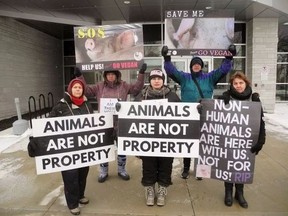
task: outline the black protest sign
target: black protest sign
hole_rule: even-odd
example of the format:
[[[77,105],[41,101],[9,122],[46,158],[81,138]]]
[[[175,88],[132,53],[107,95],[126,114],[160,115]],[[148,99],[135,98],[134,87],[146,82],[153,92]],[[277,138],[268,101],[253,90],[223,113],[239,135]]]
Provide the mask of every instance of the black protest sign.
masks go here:
[[[33,119],[33,135],[35,143],[34,148],[37,174],[42,174],[78,168],[115,160],[114,143],[112,136],[113,132],[113,114],[89,114],[87,115],[82,115],[40,119]]]
[[[144,53],[143,30],[141,24],[125,24],[121,25],[114,25],[92,26],[88,26],[74,27],[75,54],[76,62],[76,66],[83,72],[88,72],[108,70],[140,69],[144,61]]]
[[[196,175],[199,177],[206,177],[234,183],[252,183],[253,180],[254,170],[255,155],[250,152],[251,147],[258,141],[261,113],[261,106],[260,102],[240,101],[232,100],[226,106],[223,100],[204,100],[200,103],[204,106],[200,118],[200,126],[199,155]]]
[[[118,153],[127,155],[150,156],[173,157],[198,157],[199,145],[199,115],[196,108],[197,103],[172,103],[156,101],[150,102],[147,101],[143,102],[121,102],[121,108],[118,114],[119,125],[118,142]]]

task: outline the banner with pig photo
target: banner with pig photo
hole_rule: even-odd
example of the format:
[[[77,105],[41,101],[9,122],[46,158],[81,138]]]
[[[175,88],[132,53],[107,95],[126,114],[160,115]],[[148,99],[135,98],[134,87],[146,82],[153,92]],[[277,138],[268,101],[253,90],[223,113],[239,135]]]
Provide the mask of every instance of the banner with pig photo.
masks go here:
[[[141,24],[124,24],[122,25],[110,25],[96,26],[74,27],[75,55],[76,61],[76,65],[82,72],[110,70],[139,69],[144,62],[143,31]]]
[[[33,135],[33,147],[35,155],[36,169],[38,175],[43,174],[67,170],[89,166],[107,162],[115,160],[115,150],[114,141],[112,137],[113,131],[113,114],[88,114],[86,115],[81,115],[73,116],[38,119],[32,119],[33,127],[32,131]]]
[[[199,115],[196,108],[198,103],[172,103],[159,100],[146,100],[148,101],[136,102],[120,102],[121,108],[118,113],[119,126],[118,141],[118,154],[141,156],[178,157],[198,157],[199,151]]]
[[[223,100],[210,100],[202,100],[202,111],[200,117],[200,130],[199,151],[199,155],[196,173],[197,177],[211,178],[233,183],[252,183],[253,180],[254,170],[255,155],[250,152],[251,147],[257,143],[259,134],[261,111],[261,102],[255,102],[231,100],[226,106]]]
[[[165,11],[165,45],[167,45],[172,55],[176,55],[183,56],[181,55],[213,56],[223,56],[232,55],[227,50],[229,45],[233,44],[234,36],[234,10],[172,10],[170,11]]]

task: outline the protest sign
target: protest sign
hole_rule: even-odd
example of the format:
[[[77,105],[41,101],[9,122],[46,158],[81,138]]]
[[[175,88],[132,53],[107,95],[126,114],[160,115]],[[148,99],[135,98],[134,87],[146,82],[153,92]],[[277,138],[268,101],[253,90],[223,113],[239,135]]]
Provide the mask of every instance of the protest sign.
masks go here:
[[[200,128],[199,155],[196,176],[199,177],[211,178],[234,183],[252,183],[253,179],[254,171],[255,155],[250,152],[251,147],[257,143],[259,134],[261,111],[261,102],[256,102],[232,100],[226,106],[223,100],[202,100],[202,113],[200,117]]]
[[[167,45],[172,55],[176,55],[183,56],[181,55],[213,56],[227,56],[232,54],[227,51],[229,45],[233,44],[234,38],[234,14],[233,10],[170,10],[165,12],[165,45]]]
[[[118,114],[119,125],[118,142],[118,153],[126,155],[147,156],[174,157],[198,157],[199,145],[199,115],[196,108],[197,103],[171,103],[163,101],[158,102],[154,99],[153,103],[141,102],[121,102],[121,108]]]
[[[76,60],[76,65],[82,72],[110,70],[139,69],[144,62],[143,31],[141,24],[124,24],[122,25],[114,25],[92,26],[74,27],[75,56]]]
[[[67,170],[94,165],[115,160],[114,141],[112,137],[113,131],[113,114],[86,114],[88,115],[83,115],[49,118],[32,120],[33,126],[32,132],[36,146],[34,146],[35,154],[36,168],[37,174],[43,174]]]
[[[110,113],[115,114],[116,110],[116,104],[118,101],[118,99],[116,98],[100,98],[100,105],[99,109],[100,113]]]

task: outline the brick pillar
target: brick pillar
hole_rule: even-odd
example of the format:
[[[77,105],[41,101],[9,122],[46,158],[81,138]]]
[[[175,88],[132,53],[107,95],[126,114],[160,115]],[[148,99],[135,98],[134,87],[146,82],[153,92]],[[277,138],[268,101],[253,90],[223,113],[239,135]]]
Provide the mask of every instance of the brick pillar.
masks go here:
[[[276,95],[276,88],[277,54],[278,32],[278,18],[255,18],[247,23],[247,70],[246,74],[247,74],[252,83],[252,87],[254,92],[259,92],[263,107],[264,112],[272,113],[274,112]]]

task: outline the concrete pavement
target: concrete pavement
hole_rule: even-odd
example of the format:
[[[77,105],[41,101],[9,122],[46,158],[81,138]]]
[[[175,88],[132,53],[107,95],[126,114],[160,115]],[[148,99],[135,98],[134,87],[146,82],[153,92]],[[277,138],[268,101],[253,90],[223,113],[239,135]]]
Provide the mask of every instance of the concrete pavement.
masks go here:
[[[224,196],[224,189],[223,182],[211,179],[205,179],[199,182],[192,177],[186,180],[180,178],[182,159],[175,158],[173,165],[173,185],[168,188],[167,204],[163,207],[154,206],[150,207],[145,206],[144,189],[140,183],[141,177],[141,160],[135,157],[128,157],[127,169],[131,176],[130,181],[123,181],[117,175],[116,162],[110,163],[109,178],[105,183],[97,183],[98,166],[91,166],[86,189],[86,196],[90,199],[90,203],[81,209],[81,216],[121,216],[125,215],[142,216],[181,216],[211,216],[232,216],[244,215],[251,216],[288,216],[288,159],[287,155],[288,149],[288,141],[280,139],[277,133],[268,132],[265,146],[256,158],[255,174],[253,183],[245,186],[245,196],[249,205],[249,209],[242,209],[236,200],[232,207],[226,207],[223,202]],[[15,139],[15,143],[4,149],[0,155],[0,216],[7,216],[71,216],[66,204],[63,192],[63,186],[60,172],[36,176],[35,159],[29,157],[27,151],[28,136],[24,134],[21,138],[6,135],[12,132],[8,130],[0,132],[0,146],[7,142],[14,142],[6,139]]]

